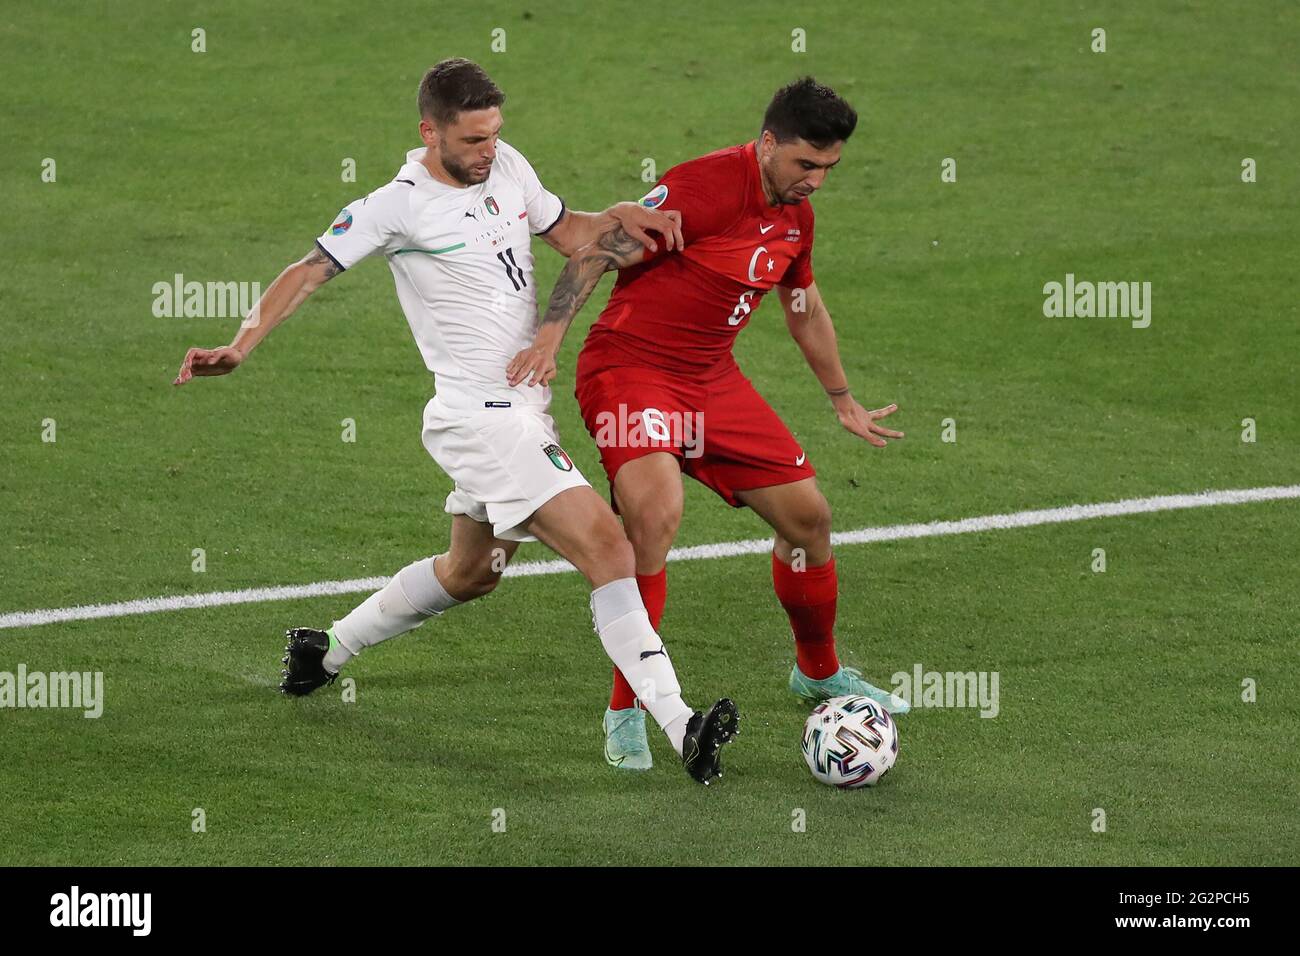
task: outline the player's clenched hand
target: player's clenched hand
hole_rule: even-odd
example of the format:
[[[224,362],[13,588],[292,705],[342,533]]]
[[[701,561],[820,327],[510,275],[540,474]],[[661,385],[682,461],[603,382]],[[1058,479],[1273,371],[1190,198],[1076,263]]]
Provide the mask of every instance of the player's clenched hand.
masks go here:
[[[623,202],[611,207],[610,213],[620,224],[630,237],[641,243],[650,252],[657,252],[657,244],[650,233],[655,232],[662,237],[666,251],[685,248],[681,230],[681,214],[676,210],[661,211],[642,206],[634,202]]]
[[[237,349],[227,346],[214,349],[191,348],[187,353],[174,380],[173,385],[181,385],[195,376],[214,376],[228,374],[241,364],[243,356]]]
[[[836,411],[842,425],[849,431],[876,446],[884,448],[887,444],[886,439],[904,439],[904,433],[880,426],[877,422],[896,411],[898,407],[895,403],[879,409],[868,411],[850,396],[846,395],[836,405]]]
[[[537,385],[546,386],[555,378],[557,371],[556,356],[554,350],[546,346],[534,344],[530,347],[520,351],[508,365],[506,370],[508,383],[512,388],[522,382],[529,386]]]

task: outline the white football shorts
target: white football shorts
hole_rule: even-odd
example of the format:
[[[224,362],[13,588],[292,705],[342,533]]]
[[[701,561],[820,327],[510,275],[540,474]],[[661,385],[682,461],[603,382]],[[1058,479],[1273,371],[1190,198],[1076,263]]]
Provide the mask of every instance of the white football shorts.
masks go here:
[[[422,439],[425,448],[456,485],[446,500],[445,511],[452,515],[463,514],[476,521],[491,524],[495,537],[517,541],[537,540],[518,527],[554,496],[570,488],[590,485],[561,447],[556,427],[546,405],[513,403],[508,407],[487,407],[481,397],[476,401],[437,394],[425,406]]]

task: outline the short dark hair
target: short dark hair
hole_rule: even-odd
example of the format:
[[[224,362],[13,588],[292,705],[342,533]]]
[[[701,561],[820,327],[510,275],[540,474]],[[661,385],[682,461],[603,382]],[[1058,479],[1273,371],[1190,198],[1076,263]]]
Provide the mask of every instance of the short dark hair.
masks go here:
[[[505,101],[505,95],[478,64],[463,58],[451,58],[439,62],[427,71],[421,81],[418,92],[418,105],[421,117],[443,127],[455,121],[460,112],[499,107]]]
[[[823,149],[849,138],[856,127],[857,115],[853,108],[830,88],[819,84],[810,76],[806,76],[778,90],[766,110],[762,129],[771,132],[778,142],[788,142],[799,137],[818,149]]]

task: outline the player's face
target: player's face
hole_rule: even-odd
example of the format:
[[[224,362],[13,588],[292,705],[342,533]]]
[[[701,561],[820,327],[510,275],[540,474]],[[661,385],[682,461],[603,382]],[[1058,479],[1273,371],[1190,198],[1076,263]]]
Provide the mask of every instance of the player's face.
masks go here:
[[[781,144],[769,131],[764,131],[760,147],[760,163],[770,195],[783,204],[796,204],[805,200],[823,185],[829,170],[839,162],[843,142],[836,142],[823,149],[819,149],[800,138]]]
[[[421,123],[421,131],[427,146],[436,150],[442,166],[449,176],[466,187],[482,183],[488,178],[496,153],[496,146],[503,123],[500,108],[491,108],[460,113],[454,122],[440,128],[426,121]]]

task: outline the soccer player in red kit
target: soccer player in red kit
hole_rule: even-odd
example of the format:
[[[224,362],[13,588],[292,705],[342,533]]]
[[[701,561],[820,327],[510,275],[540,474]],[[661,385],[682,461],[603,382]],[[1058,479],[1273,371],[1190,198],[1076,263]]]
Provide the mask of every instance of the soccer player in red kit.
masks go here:
[[[732,507],[752,507],[775,531],[771,571],[777,598],[789,616],[797,657],[788,682],[791,691],[811,702],[851,693],[871,697],[896,713],[907,712],[907,702],[872,685],[837,659],[834,636],[838,583],[830,541],[831,515],[805,451],[733,360],[733,343],[767,291],[777,288],[788,327],[846,430],[879,447],[904,436],[877,423],[897,406],[868,411],[853,398],[841,363],[832,322],[813,278],[814,215],[809,198],[823,183],[856,125],[856,113],[842,98],[808,77],[777,91],[767,110],[759,140],[714,152],[670,169],[642,204],[681,211],[684,249],[653,253],[618,229],[610,230],[571,257],[557,282],[532,348],[521,351],[507,368],[509,383],[546,384],[556,375],[555,356],[569,324],[605,271],[621,270],[608,304],[592,327],[578,359],[576,392],[587,427],[595,438],[635,555],[638,586],[652,621],[657,627],[666,599],[666,557],[680,523],[683,499],[682,472],[711,488]],[[605,723],[607,763],[625,769],[645,769],[652,765],[636,691],[617,672]]]

